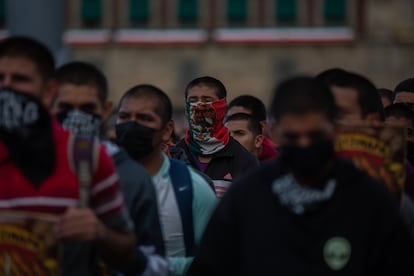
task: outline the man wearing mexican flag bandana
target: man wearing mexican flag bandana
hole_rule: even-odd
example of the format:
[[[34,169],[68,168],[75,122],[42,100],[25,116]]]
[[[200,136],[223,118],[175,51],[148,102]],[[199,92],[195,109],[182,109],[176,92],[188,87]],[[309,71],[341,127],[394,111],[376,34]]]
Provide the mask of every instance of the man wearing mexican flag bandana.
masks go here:
[[[207,76],[193,79],[187,86],[185,91],[186,103],[186,114],[189,125],[185,138],[176,145],[183,148],[187,155],[190,165],[195,168],[206,174],[213,180],[216,193],[220,199],[234,179],[239,177],[248,171],[257,167],[259,163],[256,157],[243,148],[237,141],[230,137],[228,130],[223,124],[223,120],[226,113],[227,106],[226,99],[226,89],[220,81],[212,77]]]
[[[207,155],[221,150],[228,144],[229,138],[227,127],[224,127],[221,120],[214,120],[217,118],[222,118],[223,116],[222,112],[226,110],[226,104],[225,99],[222,99],[212,102],[203,103],[205,102],[189,102],[187,105],[187,116],[189,123],[190,129],[187,133],[186,138],[190,147],[190,149],[199,154]]]

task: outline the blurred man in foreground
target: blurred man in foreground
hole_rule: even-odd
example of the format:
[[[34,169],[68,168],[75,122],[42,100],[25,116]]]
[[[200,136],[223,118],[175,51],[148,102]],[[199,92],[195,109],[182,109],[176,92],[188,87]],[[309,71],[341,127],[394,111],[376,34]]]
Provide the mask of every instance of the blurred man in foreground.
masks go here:
[[[132,231],[132,224],[126,212],[117,174],[112,161],[101,146],[98,150],[97,163],[92,176],[90,187],[80,188],[79,180],[69,161],[69,149],[74,137],[63,130],[51,116],[48,111],[56,91],[56,85],[53,77],[55,68],[52,54],[44,45],[32,39],[23,37],[11,37],[0,42],[0,115],[0,187],[0,209],[10,211],[14,210],[57,215],[59,219],[56,225],[56,237],[64,241],[64,248],[61,267],[61,275],[92,275],[98,272],[98,257],[103,256],[108,263],[119,269],[126,269],[133,252],[134,238]],[[85,194],[85,199],[79,196]]]

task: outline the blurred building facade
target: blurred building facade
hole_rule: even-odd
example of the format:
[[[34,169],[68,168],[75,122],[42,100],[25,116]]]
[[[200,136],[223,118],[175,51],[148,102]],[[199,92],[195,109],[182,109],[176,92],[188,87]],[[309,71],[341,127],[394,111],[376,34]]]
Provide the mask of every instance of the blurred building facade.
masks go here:
[[[273,88],[278,81],[294,74],[309,74],[314,75],[327,68],[338,67],[358,72],[367,76],[379,87],[393,88],[400,80],[414,75],[414,1],[408,0],[65,0],[65,24],[64,41],[71,49],[71,59],[92,62],[105,72],[110,82],[111,98],[116,101],[131,86],[140,83],[152,83],[167,91],[177,109],[184,106],[184,87],[191,79],[203,75],[210,75],[221,79],[228,89],[229,99],[241,94],[253,94],[268,102]],[[7,31],[4,21],[5,5],[0,3],[0,25]]]

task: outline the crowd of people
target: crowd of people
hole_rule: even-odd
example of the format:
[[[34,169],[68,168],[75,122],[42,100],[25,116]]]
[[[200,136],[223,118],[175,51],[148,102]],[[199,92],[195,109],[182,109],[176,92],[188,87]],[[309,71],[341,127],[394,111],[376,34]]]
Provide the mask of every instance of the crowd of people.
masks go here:
[[[338,68],[329,69],[314,76],[295,76],[283,81],[274,89],[269,111],[260,99],[252,95],[242,95],[228,102],[225,84],[213,77],[202,76],[192,80],[182,89],[188,127],[184,137],[175,137],[172,104],[167,94],[154,84],[137,84],[123,93],[118,105],[108,101],[108,82],[101,70],[87,62],[73,61],[56,68],[53,56],[46,46],[32,38],[15,36],[0,40],[0,211],[19,211],[52,214],[58,217],[54,234],[62,243],[60,275],[338,275],[414,275],[414,78],[404,80],[393,89],[379,89],[364,76]],[[347,159],[337,156],[334,143],[340,123],[387,125],[404,129],[406,155],[404,163],[405,183],[401,198],[397,198],[383,182],[370,176]]]

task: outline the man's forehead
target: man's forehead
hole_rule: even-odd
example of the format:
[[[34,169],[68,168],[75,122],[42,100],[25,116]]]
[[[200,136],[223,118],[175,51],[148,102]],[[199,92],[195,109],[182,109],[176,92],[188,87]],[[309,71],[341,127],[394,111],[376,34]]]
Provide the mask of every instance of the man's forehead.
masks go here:
[[[237,120],[231,120],[226,122],[226,125],[230,125],[239,127],[243,127],[243,128],[247,127],[248,123],[248,121],[246,120],[239,120],[235,119]]]
[[[403,92],[398,92],[395,96],[395,100],[401,102],[407,101],[408,102],[414,102],[414,92],[413,92],[401,91]]]
[[[197,96],[201,97],[202,96],[212,97],[217,98],[217,93],[216,88],[202,84],[198,84],[200,85],[196,85],[190,88],[188,92],[188,97]]]
[[[405,117],[401,115],[391,115],[386,118],[386,123],[391,125],[400,126],[411,126],[412,124],[411,120],[410,119]]]
[[[7,69],[14,70],[22,71],[29,72],[27,71],[33,72],[33,71],[39,74],[40,74],[40,71],[36,63],[32,60],[26,57],[22,56],[2,56],[4,57],[0,57],[0,64],[5,65],[7,65]]]
[[[121,102],[119,110],[122,111],[135,112],[139,111],[155,113],[155,109],[157,108],[157,101],[155,98],[151,97],[137,97],[131,96],[124,98]]]
[[[303,129],[303,130],[315,128],[325,128],[334,126],[334,123],[328,119],[324,113],[314,112],[310,112],[308,113],[300,114],[288,113],[282,116],[276,123],[277,126],[284,129]]]
[[[343,87],[335,86],[331,86],[331,90],[334,95],[336,101],[341,100],[347,99],[349,101],[355,101],[358,105],[358,92],[355,88],[349,87]]]
[[[231,121],[227,121],[225,124],[228,128],[235,129],[249,130],[248,129],[248,121],[246,120],[229,120]]]
[[[65,83],[63,84],[59,84],[58,87],[58,91],[57,95],[58,99],[64,99],[62,98],[73,100],[81,101],[86,100],[86,99],[91,100],[91,99],[99,101],[99,95],[98,90],[95,86],[91,85],[78,85],[70,83]]]
[[[251,115],[251,111],[247,109],[242,106],[232,106],[232,107],[228,109],[228,113],[227,114],[228,116],[238,113],[242,113]]]

